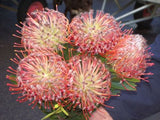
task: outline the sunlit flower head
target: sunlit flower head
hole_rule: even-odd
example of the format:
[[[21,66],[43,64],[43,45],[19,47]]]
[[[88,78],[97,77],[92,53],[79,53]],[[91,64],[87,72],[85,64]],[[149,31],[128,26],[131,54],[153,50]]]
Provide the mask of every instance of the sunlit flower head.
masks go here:
[[[44,105],[45,108],[50,108],[51,104],[53,108],[52,102],[55,101],[59,102],[60,101],[67,97],[66,93],[67,79],[68,70],[67,63],[63,61],[61,57],[55,53],[51,53],[39,52],[35,52],[37,53],[32,53],[26,57],[20,60],[19,64],[18,62],[18,67],[16,71],[16,79],[17,85],[8,84],[10,91],[13,91],[13,95],[15,90],[22,94],[22,96],[18,97],[17,101],[22,102],[29,100],[32,104],[36,105],[38,102],[40,105]]]
[[[112,49],[115,45],[117,42],[119,37],[122,33],[118,23],[116,21],[113,16],[111,16],[107,13],[105,14],[101,11],[97,11],[95,18],[93,16],[93,11],[89,11],[91,12],[86,12],[81,14],[77,16],[71,21],[69,29],[71,34],[70,35],[68,38],[70,41],[70,42],[74,43],[74,45],[78,46],[78,51],[83,52],[89,52],[93,54],[103,54],[108,50]]]
[[[67,18],[61,13],[57,11],[48,9],[43,10],[45,11],[36,11],[32,13],[32,18],[30,15],[23,24],[23,26],[21,32],[22,38],[22,42],[25,48],[27,49],[46,48],[50,48],[54,50],[61,49],[64,47],[60,44],[66,43],[66,40],[65,40],[68,33],[67,32],[68,27],[69,23]]]
[[[91,113],[99,104],[103,104],[105,100],[107,100],[111,95],[110,88],[111,86],[110,75],[109,71],[105,68],[105,66],[101,61],[94,57],[82,56],[74,56],[74,57],[70,59],[69,64],[71,70],[70,71],[70,81],[69,79],[70,87],[70,92],[69,97],[74,105],[74,107],[79,106],[83,111]]]
[[[147,51],[147,47],[146,40],[140,35],[127,35],[123,37],[122,37],[120,41],[119,42],[109,54],[109,57],[108,55],[109,62],[111,62],[115,71],[123,78],[132,78],[141,79],[141,76],[145,74],[145,71],[148,66],[152,65],[152,63],[148,63],[148,61],[151,56],[151,54]]]

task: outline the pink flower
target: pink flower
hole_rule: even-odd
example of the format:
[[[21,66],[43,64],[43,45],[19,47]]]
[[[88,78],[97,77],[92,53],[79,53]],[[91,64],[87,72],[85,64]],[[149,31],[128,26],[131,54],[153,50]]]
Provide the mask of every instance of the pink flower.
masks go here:
[[[151,54],[147,52],[147,47],[146,40],[140,35],[125,35],[125,36],[121,38],[121,39],[115,47],[111,51],[106,54],[108,55],[107,57],[109,61],[113,66],[113,68],[116,72],[122,78],[128,78],[143,79],[141,76],[146,74],[145,71],[147,67],[152,65],[152,63],[148,63],[148,61],[151,56]]]
[[[83,56],[75,56],[70,59],[69,63],[70,69],[71,67],[70,74],[70,81],[69,79],[70,86],[69,90],[70,92],[69,97],[72,102],[74,107],[78,106],[82,109],[84,113],[90,113],[100,104],[102,104],[103,106],[104,101],[108,99],[111,95],[110,88],[111,86],[110,75],[104,64],[99,60],[95,57]]]
[[[78,46],[78,51],[82,52],[88,52],[94,54],[105,54],[106,52],[107,51],[113,48],[117,43],[119,36],[121,36],[122,33],[120,28],[119,25],[114,18],[107,13],[105,14],[101,11],[97,11],[96,17],[94,19],[93,16],[93,11],[89,11],[91,12],[86,12],[79,15],[74,18],[73,19],[70,24],[70,34],[68,38],[72,44],[73,41],[74,45]]]
[[[32,13],[34,17],[29,16],[23,24],[23,26],[21,32],[18,32],[22,35],[21,40],[22,38],[22,43],[27,50],[41,48],[49,48],[54,50],[61,49],[64,47],[60,44],[62,44],[66,43],[66,37],[68,33],[68,31],[67,33],[69,23],[67,18],[61,13],[57,11],[48,9],[43,10],[45,11],[36,11]]]
[[[44,107],[49,109],[51,104],[51,108],[53,106],[52,102],[54,101],[59,102],[68,96],[66,95],[67,79],[68,70],[67,63],[63,61],[61,57],[55,53],[46,53],[41,51],[41,52],[32,53],[26,57],[20,60],[19,64],[18,62],[18,67],[16,71],[16,79],[17,85],[15,85],[8,83],[8,86],[10,86],[9,91],[13,91],[13,95],[14,94],[20,94],[21,92],[22,96],[18,97],[17,101],[22,102],[28,101],[26,100],[33,101],[29,104],[34,104],[33,108],[38,102],[42,106],[44,101]],[[12,67],[9,69],[13,71]],[[14,93],[15,92],[14,91],[18,91],[18,93]],[[7,78],[11,79],[10,77]]]

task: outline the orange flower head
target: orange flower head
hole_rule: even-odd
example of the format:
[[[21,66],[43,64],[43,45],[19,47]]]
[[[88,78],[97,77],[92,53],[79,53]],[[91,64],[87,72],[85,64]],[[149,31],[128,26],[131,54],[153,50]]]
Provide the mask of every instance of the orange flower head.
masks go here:
[[[10,91],[20,91],[17,93],[22,93],[22,96],[18,97],[17,101],[22,102],[29,100],[32,101],[31,104],[35,104],[35,106],[38,102],[42,106],[44,101],[44,107],[46,108],[50,108],[49,103],[53,108],[52,102],[54,101],[59,102],[65,98],[66,97],[67,97],[66,93],[67,79],[68,70],[67,63],[63,61],[61,57],[55,53],[36,52],[35,54],[34,52],[19,61],[21,62],[18,63],[18,67],[16,71],[16,79],[17,85],[13,85],[8,83],[8,86],[10,86]]]
[[[148,63],[148,61],[151,56],[151,54],[147,51],[147,47],[146,40],[140,35],[125,35],[114,48],[109,54],[108,58],[109,60],[113,65],[114,70],[123,78],[132,78],[141,79],[141,76],[145,74],[145,71],[147,67],[152,65],[152,63]]]
[[[69,63],[70,69],[71,67],[70,73],[70,77],[71,75],[69,82],[70,86],[69,90],[70,92],[69,97],[74,105],[74,107],[78,106],[82,109],[84,113],[90,113],[100,104],[102,104],[103,106],[104,101],[108,99],[111,95],[110,88],[111,87],[110,74],[108,70],[106,69],[104,64],[99,60],[95,57],[83,56],[75,56],[70,59]]]
[[[114,18],[107,13],[105,15],[102,11],[98,11],[94,19],[93,15],[93,11],[89,11],[91,12],[86,12],[79,15],[74,18],[73,19],[70,24],[69,29],[71,34],[70,35],[68,38],[72,44],[73,42],[74,44],[74,45],[78,46],[78,51],[82,52],[88,52],[94,54],[101,54],[103,55],[107,51],[113,48],[117,42],[119,37],[122,33],[120,28],[119,25]]]
[[[43,11],[36,11],[32,13],[34,17],[29,16],[23,24],[23,26],[21,32],[22,38],[22,42],[25,48],[31,50],[29,49],[33,50],[39,48],[49,48],[54,50],[61,49],[64,47],[60,44],[62,44],[66,43],[66,37],[68,33],[67,31],[69,23],[67,18],[61,13],[57,11],[53,10],[46,9]]]

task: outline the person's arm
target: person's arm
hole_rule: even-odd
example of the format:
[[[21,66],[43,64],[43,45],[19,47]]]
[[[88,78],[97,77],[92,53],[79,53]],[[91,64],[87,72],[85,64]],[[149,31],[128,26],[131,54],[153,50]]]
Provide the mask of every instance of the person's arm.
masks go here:
[[[92,115],[90,120],[95,120],[97,119],[93,119],[93,117],[99,118],[97,120],[112,120],[111,118],[113,118],[113,120],[141,120],[144,118],[149,116],[155,113],[160,112],[160,68],[160,34],[156,39],[154,43],[150,46],[151,48],[151,50],[150,50],[153,54],[151,62],[155,63],[153,64],[156,64],[151,67],[147,68],[146,72],[152,72],[154,75],[147,76],[149,81],[149,83],[143,81],[137,85],[137,91],[133,92],[127,91],[122,91],[120,95],[122,96],[118,97],[111,97],[111,99],[110,100],[106,102],[106,104],[114,107],[113,109],[109,108],[106,107],[105,109],[107,110],[105,115],[108,116],[108,119],[102,119],[102,116],[98,114],[97,110],[93,115]]]
[[[113,120],[109,113],[102,107],[99,108],[91,115],[90,120]]]

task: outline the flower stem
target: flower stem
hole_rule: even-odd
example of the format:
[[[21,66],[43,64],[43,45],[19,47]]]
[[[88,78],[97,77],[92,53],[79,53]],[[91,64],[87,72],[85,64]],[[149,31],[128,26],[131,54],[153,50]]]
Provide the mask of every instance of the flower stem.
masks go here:
[[[50,117],[55,114],[57,114],[61,112],[62,112],[67,116],[69,116],[68,112],[61,106],[60,106],[57,108],[58,109],[50,113],[41,119],[42,120],[44,120]]]

